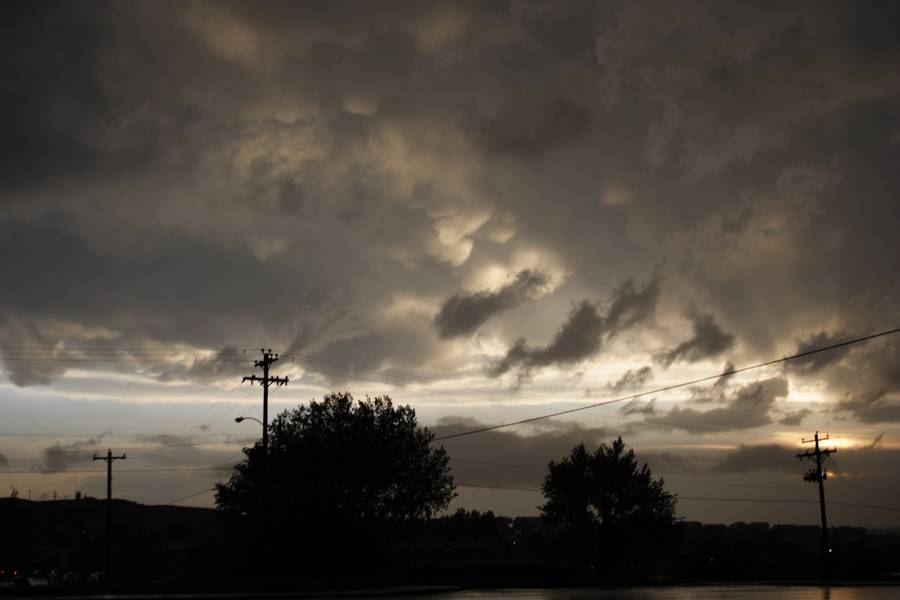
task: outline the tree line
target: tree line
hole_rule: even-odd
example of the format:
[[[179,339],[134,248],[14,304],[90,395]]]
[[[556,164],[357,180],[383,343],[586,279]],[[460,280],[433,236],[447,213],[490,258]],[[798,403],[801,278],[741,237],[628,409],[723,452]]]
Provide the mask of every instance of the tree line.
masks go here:
[[[355,559],[371,566],[389,560],[396,541],[415,533],[417,526],[446,510],[457,493],[446,449],[433,444],[434,433],[418,425],[414,409],[408,406],[395,406],[387,395],[358,401],[349,393],[332,393],[322,399],[280,413],[270,424],[268,453],[259,442],[244,450],[244,459],[235,466],[229,481],[217,485],[216,502],[234,547],[242,549],[247,564],[258,571],[338,568]],[[541,515],[564,539],[564,555],[588,568],[637,568],[651,560],[674,531],[676,499],[620,439],[591,450],[579,443],[569,454],[548,464],[542,487],[545,503],[540,507]]]

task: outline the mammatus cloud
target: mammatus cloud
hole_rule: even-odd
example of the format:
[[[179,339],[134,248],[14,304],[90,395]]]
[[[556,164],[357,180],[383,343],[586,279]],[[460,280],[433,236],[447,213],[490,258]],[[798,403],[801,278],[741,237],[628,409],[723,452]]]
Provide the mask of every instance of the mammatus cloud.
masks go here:
[[[776,377],[745,385],[725,397],[725,406],[704,411],[675,406],[667,413],[659,416],[646,418],[647,423],[655,426],[682,430],[692,433],[706,433],[750,429],[771,423],[770,412],[778,399],[787,397],[789,390],[788,379],[780,377]]]
[[[609,391],[613,393],[618,393],[637,390],[653,378],[653,372],[651,366],[645,366],[635,370],[629,370],[617,381],[606,386]]]
[[[715,321],[712,313],[702,313],[692,312],[688,316],[692,323],[693,336],[670,350],[662,352],[657,356],[657,360],[667,368],[675,362],[697,362],[720,354],[732,348],[735,341],[734,335],[723,331]]]
[[[529,347],[522,337],[507,351],[506,355],[491,366],[488,373],[493,377],[497,377],[518,366],[525,374],[533,369],[554,365],[566,366],[576,364],[600,351],[604,336],[608,338],[650,319],[654,312],[659,291],[659,280],[655,277],[639,289],[630,279],[613,292],[612,301],[605,315],[601,314],[601,309],[594,303],[585,300],[573,308],[567,320],[560,327],[549,344],[542,347]]]
[[[442,339],[465,336],[473,333],[490,318],[535,298],[546,291],[550,283],[549,277],[540,271],[523,270],[516,274],[514,280],[496,291],[482,291],[469,294],[456,294],[445,302],[434,319],[434,325]]]
[[[43,471],[62,471],[67,470],[73,466],[90,460],[97,445],[101,443],[106,434],[106,432],[95,437],[80,440],[67,444],[60,444],[58,441],[43,450]],[[91,449],[90,453],[87,449]]]

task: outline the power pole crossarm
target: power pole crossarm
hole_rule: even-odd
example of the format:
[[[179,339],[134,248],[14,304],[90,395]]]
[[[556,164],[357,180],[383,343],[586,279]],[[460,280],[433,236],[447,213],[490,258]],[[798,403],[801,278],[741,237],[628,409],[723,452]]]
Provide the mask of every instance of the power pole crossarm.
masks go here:
[[[812,439],[803,439],[801,443],[814,443],[814,449],[796,454],[797,459],[810,459],[815,461],[815,468],[811,469],[804,474],[804,480],[818,484],[821,526],[822,530],[822,555],[827,558],[828,554],[831,550],[828,539],[828,531],[826,511],[824,483],[827,478],[827,470],[824,465],[831,454],[837,452],[835,448],[824,449],[820,447],[820,442],[830,439],[828,435],[821,437],[817,431]]]
[[[263,417],[262,422],[263,426],[262,441],[263,455],[268,456],[268,389],[273,384],[277,386],[287,385],[289,381],[288,377],[274,377],[269,375],[270,368],[279,358],[278,353],[273,353],[271,349],[261,349],[262,355],[262,359],[254,362],[254,366],[264,369],[262,377],[256,375],[244,376],[241,383],[249,381],[251,384],[257,382],[261,384],[263,388]]]
[[[107,491],[106,514],[106,569],[107,577],[109,577],[111,572],[111,553],[112,537],[111,533],[112,525],[112,465],[115,460],[123,460],[128,457],[124,454],[118,456],[114,456],[109,448],[107,454],[104,456],[93,455],[93,460],[104,460],[107,464]]]

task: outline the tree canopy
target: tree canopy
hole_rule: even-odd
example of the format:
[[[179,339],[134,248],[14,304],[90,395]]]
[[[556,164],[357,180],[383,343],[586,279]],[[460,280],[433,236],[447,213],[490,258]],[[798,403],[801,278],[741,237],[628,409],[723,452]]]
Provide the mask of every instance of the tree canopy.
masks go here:
[[[447,507],[454,494],[454,484],[444,449],[431,447],[432,432],[417,426],[415,411],[409,406],[394,406],[387,396],[356,402],[349,393],[333,393],[318,401],[280,413],[269,426],[269,453],[265,456],[260,443],[244,450],[245,460],[235,467],[229,482],[217,485],[216,503],[219,509],[234,520],[278,525],[279,535],[291,535],[320,547],[382,537],[403,524],[425,519]]]
[[[649,538],[671,529],[674,522],[676,497],[665,490],[663,479],[654,480],[647,464],[639,465],[633,450],[626,450],[623,440],[619,438],[610,445],[602,444],[592,454],[581,443],[558,462],[550,462],[542,488],[546,502],[541,508],[542,516],[576,534],[581,539],[581,549],[591,561],[608,560],[613,555],[634,564],[642,553],[641,544],[648,542]]]

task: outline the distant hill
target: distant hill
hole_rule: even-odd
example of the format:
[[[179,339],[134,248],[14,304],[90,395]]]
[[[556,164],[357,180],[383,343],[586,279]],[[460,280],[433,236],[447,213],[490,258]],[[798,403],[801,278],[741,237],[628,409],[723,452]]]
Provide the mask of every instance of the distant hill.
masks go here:
[[[71,500],[35,501],[3,497],[0,501],[0,522],[3,532],[4,543],[0,544],[0,568],[13,568],[29,573],[37,569],[47,572],[53,568],[85,574],[104,569],[105,553],[106,501],[90,498]],[[112,500],[114,565],[120,571],[144,578],[166,578],[177,575],[184,565],[202,556],[215,556],[224,536],[217,512],[212,509],[145,505],[123,500]]]

